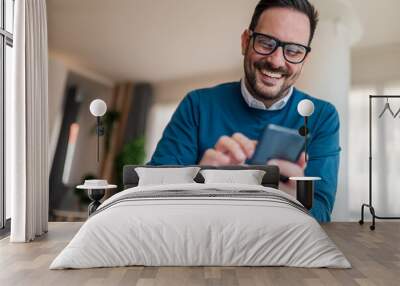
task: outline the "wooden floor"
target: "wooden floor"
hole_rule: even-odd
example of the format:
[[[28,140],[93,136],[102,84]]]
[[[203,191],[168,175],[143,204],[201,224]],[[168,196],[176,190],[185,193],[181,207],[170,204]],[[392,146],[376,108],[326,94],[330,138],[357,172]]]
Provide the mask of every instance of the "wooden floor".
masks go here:
[[[361,226],[356,223],[333,223],[322,226],[343,252],[352,264],[353,268],[348,270],[291,268],[283,267],[132,267],[77,270],[48,270],[49,264],[78,230],[82,223],[59,223],[50,223],[49,233],[43,237],[29,244],[10,244],[7,237],[0,241],[0,286],[35,285],[138,285],[142,286],[159,285],[175,286],[182,285],[253,285],[257,286],[266,285],[380,285],[388,286],[393,285],[400,285],[400,222],[378,222],[375,232],[369,230],[368,224]]]

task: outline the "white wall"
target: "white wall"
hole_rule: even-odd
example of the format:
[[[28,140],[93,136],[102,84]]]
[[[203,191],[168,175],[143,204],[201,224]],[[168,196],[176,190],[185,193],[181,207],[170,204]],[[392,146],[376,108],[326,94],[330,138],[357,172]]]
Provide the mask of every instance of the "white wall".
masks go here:
[[[374,47],[355,50],[352,53],[352,71],[351,76],[353,85],[375,85],[385,83],[392,81],[400,81],[400,44],[393,44],[391,45]]]

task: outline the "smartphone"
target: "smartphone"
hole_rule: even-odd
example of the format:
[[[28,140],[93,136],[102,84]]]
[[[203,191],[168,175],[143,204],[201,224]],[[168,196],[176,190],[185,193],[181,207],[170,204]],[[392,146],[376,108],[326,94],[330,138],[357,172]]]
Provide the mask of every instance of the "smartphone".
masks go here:
[[[268,160],[273,159],[280,159],[293,162],[297,162],[304,148],[305,142],[305,138],[299,134],[298,130],[284,127],[273,124],[267,125],[259,139],[253,157],[246,163],[254,165],[265,165]],[[307,135],[307,140],[310,138]]]

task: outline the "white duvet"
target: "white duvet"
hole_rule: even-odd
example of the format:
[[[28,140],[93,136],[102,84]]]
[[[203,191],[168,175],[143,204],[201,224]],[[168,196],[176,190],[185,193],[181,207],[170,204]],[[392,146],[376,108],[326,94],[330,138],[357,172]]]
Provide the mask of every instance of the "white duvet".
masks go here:
[[[234,197],[181,197],[120,200],[138,192],[154,191],[187,190],[205,192],[210,189],[221,191],[239,191],[253,190],[264,191],[269,194],[282,196],[298,204],[294,198],[275,189],[261,186],[230,184],[200,184],[194,183],[159,186],[145,186],[132,188],[119,193],[105,201],[99,208],[98,212],[89,218],[72,240],[50,265],[50,269],[106,267],[135,265],[156,266],[278,266],[351,268],[350,264],[313,217],[291,205],[278,201],[259,198]]]

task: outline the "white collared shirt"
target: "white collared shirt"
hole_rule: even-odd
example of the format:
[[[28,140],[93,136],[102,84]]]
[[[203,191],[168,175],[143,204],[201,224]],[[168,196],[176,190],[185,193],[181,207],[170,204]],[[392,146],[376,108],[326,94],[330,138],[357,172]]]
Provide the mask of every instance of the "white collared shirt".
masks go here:
[[[284,108],[285,107],[293,92],[293,86],[291,86],[289,91],[287,95],[278,101],[276,102],[268,108],[264,105],[264,103],[256,99],[248,90],[245,84],[245,80],[243,78],[241,81],[241,89],[242,95],[248,106],[252,108],[271,111],[276,110],[280,110]]]

